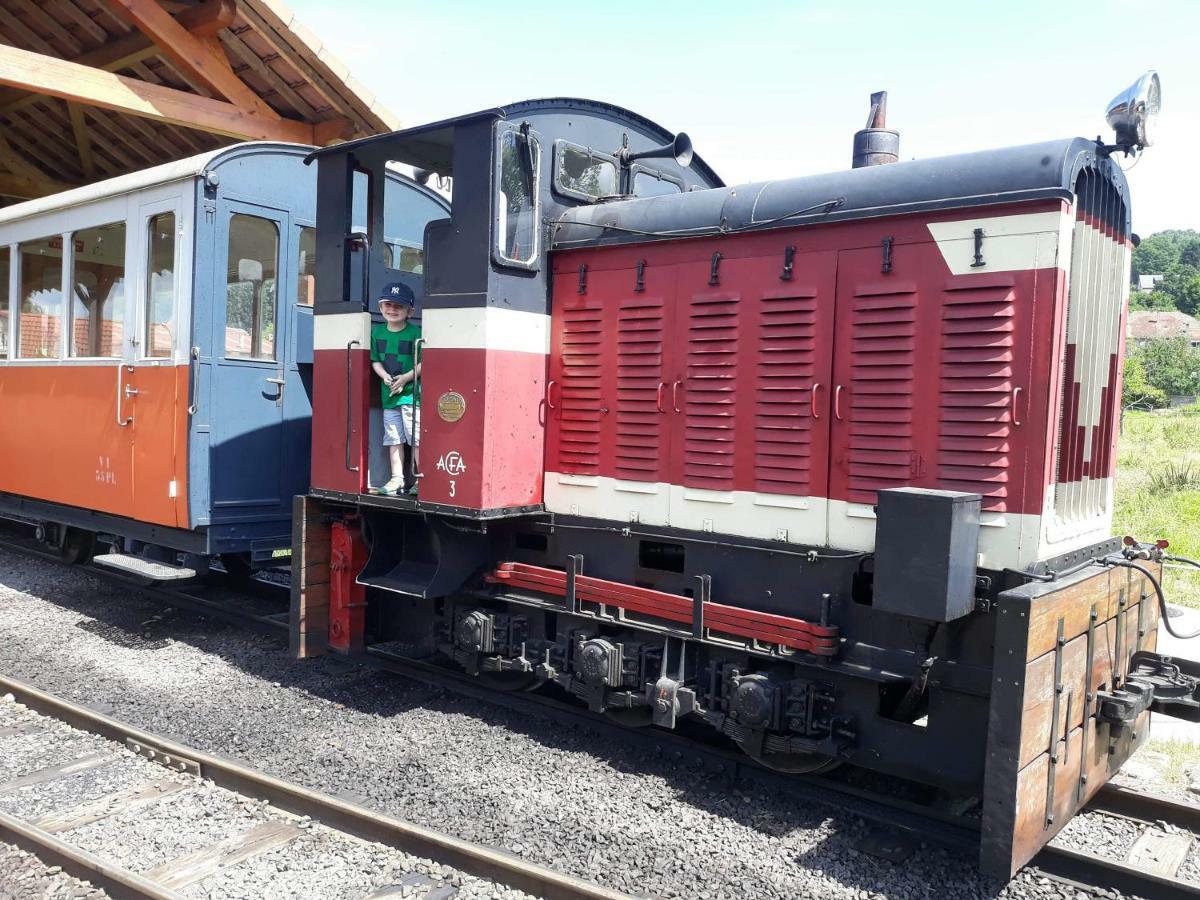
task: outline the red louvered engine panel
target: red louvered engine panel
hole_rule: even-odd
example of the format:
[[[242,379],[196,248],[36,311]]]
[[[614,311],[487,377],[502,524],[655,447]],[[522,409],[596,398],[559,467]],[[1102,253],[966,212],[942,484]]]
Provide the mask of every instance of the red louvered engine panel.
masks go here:
[[[548,389],[550,420],[548,454],[557,471],[573,474],[596,475],[600,473],[604,390],[603,380],[606,356],[604,311],[599,304],[582,299],[560,309],[553,318],[552,339],[556,352],[552,353]]]
[[[714,294],[702,293],[689,298],[684,326],[686,337],[686,371],[682,386],[686,392],[683,402],[683,459],[682,484],[703,489],[725,491],[734,490],[734,469],[738,438],[737,405],[740,386],[738,360],[739,296],[728,293]]]
[[[616,367],[616,413],[614,475],[622,480],[659,481],[663,473],[666,446],[663,415],[666,390],[666,312],[663,293],[631,292],[617,304]]]
[[[912,484],[920,474],[913,433],[914,403],[914,378],[916,362],[916,288],[911,282],[900,281],[861,285],[854,291],[851,303],[849,385],[835,385],[835,418],[840,422],[848,422],[847,467],[849,500],[873,504],[877,490]]]
[[[1006,511],[1009,495],[1014,360],[1015,296],[1012,278],[1007,283],[988,286],[963,285],[946,289],[943,302],[938,464],[938,483],[942,488],[981,493],[985,510]]]

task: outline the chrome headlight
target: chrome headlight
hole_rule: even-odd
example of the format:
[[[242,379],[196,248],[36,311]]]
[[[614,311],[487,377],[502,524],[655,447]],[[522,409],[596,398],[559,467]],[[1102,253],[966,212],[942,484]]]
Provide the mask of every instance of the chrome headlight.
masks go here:
[[[1134,147],[1141,148],[1150,146],[1153,142],[1155,127],[1161,104],[1161,90],[1159,76],[1151,69],[1109,103],[1106,116],[1107,122],[1115,131],[1117,144],[1127,149]]]

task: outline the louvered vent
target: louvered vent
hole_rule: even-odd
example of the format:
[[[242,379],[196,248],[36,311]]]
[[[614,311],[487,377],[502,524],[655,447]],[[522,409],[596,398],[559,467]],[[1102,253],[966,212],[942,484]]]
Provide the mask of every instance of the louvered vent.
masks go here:
[[[1058,442],[1055,449],[1056,484],[1054,490],[1055,516],[1060,523],[1083,521],[1109,513],[1108,479],[1112,473],[1120,382],[1119,355],[1128,286],[1128,246],[1127,213],[1123,197],[1110,180],[1093,167],[1082,170],[1076,182],[1076,214],[1069,279],[1066,338],[1063,352]]]
[[[1014,295],[1012,286],[952,288],[946,292],[943,307],[937,485],[941,488],[982,494],[984,510],[1004,511],[1009,500],[1009,440],[1011,424],[1014,327]]]
[[[763,298],[760,302],[758,356],[755,372],[755,489],[764,492],[805,496],[811,493],[812,440],[811,391],[815,374],[815,293],[805,296]]]
[[[563,310],[562,389],[560,404],[559,466],[561,472],[577,474],[599,474],[602,384],[603,314],[601,309],[585,308]]]
[[[735,410],[737,379],[737,357],[736,350],[738,301],[733,298],[697,298],[692,300],[689,311],[684,456],[684,485],[713,490],[732,490],[735,440]]]
[[[851,501],[874,504],[877,490],[908,485],[914,482],[913,413],[913,392],[916,292],[911,289],[889,293],[856,294],[853,310],[852,366],[850,410],[842,409],[842,415],[850,420],[849,453],[849,492]]]
[[[663,305],[662,298],[629,299],[621,303],[618,320],[617,357],[616,473],[619,478],[656,482],[661,464],[663,415],[659,408],[659,393],[663,380]]]

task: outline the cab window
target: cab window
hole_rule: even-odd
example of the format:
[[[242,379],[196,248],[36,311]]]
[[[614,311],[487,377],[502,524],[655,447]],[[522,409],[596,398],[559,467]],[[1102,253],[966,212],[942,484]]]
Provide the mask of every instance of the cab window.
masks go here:
[[[274,221],[244,214],[233,214],[229,226],[226,301],[225,358],[240,358],[272,361],[276,358],[275,322],[277,266],[279,245],[279,230]]]
[[[73,261],[71,355],[78,357],[117,357],[121,355],[124,333],[126,224],[122,221],[74,232],[72,244]]]
[[[54,236],[26,242],[19,245],[20,318],[18,327],[19,356],[23,358],[57,358],[61,355],[63,318],[62,275],[63,269],[62,237]]]
[[[555,184],[556,191],[567,196],[591,202],[601,197],[619,194],[619,177],[616,163],[612,158],[564,141],[558,141],[556,145]]]
[[[650,197],[671,195],[682,192],[682,184],[654,170],[635,168],[633,176],[633,194],[637,197]]]
[[[530,268],[536,261],[538,253],[538,236],[539,196],[537,191],[540,156],[537,140],[513,128],[500,132],[499,142],[496,213],[496,248],[500,262]]]
[[[146,356],[156,358],[171,357],[174,333],[175,281],[175,213],[168,212],[153,216],[148,220],[146,286],[146,307],[144,345]]]

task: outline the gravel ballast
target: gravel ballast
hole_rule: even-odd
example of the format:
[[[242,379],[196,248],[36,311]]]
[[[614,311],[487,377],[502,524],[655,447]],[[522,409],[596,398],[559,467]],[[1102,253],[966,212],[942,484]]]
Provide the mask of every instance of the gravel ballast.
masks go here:
[[[854,849],[869,830],[865,822],[843,811],[736,785],[717,776],[622,746],[599,743],[595,734],[331,658],[300,662],[290,659],[284,642],[177,612],[82,571],[0,551],[0,672],[210,752],[227,754],[287,780],[355,800],[403,818],[631,893],[646,896],[705,898],[828,898],[832,900],[923,900],[927,898],[1081,898],[1081,892],[1025,872],[1005,887],[981,877],[972,858],[929,846],[897,866]],[[1106,816],[1085,816],[1072,823],[1071,841],[1083,847],[1111,842]]]

